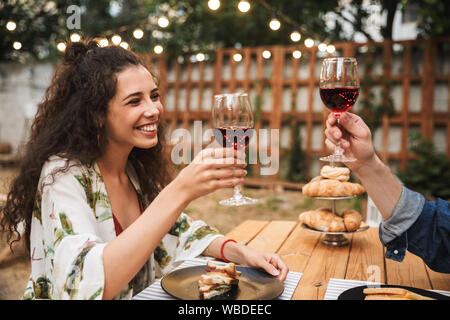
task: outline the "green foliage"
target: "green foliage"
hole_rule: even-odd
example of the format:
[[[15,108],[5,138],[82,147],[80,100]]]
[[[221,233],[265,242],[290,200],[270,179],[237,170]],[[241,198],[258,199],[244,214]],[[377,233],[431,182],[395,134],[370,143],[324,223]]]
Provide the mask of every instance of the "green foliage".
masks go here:
[[[419,133],[411,135],[411,144],[410,149],[418,158],[408,162],[404,171],[399,170],[398,176],[405,186],[424,195],[429,199],[439,197],[447,200],[450,199],[450,159],[443,153],[437,151],[433,143],[421,137]]]

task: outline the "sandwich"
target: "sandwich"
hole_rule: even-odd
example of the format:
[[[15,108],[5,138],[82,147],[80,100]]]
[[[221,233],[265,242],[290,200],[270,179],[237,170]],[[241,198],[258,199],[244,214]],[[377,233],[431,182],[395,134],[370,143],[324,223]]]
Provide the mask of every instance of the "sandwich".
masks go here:
[[[436,300],[431,298],[423,296],[402,288],[386,287],[380,288],[367,288],[362,291],[366,295],[364,300]]]
[[[208,261],[207,264],[206,274],[202,274],[198,282],[200,297],[203,299],[210,299],[216,296],[222,295],[230,291],[233,287],[238,285],[239,279],[241,272],[237,271],[234,263],[229,263],[223,266],[214,264],[210,261]]]

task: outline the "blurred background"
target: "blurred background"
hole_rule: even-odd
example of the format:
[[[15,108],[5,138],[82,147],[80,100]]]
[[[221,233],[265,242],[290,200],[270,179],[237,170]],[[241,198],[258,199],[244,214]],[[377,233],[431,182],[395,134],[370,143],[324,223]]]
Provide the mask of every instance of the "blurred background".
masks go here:
[[[317,158],[327,153],[324,142],[324,121],[329,113],[319,97],[319,74],[323,58],[334,56],[352,56],[357,58],[361,85],[359,99],[351,111],[360,115],[371,128],[377,153],[405,185],[432,198],[450,199],[450,5],[450,1],[428,0],[187,0],[168,1],[156,0],[99,0],[59,1],[8,0],[0,2],[0,196],[7,194],[9,183],[15,174],[21,149],[28,136],[30,125],[55,69],[68,43],[94,37],[101,46],[118,45],[138,53],[146,64],[158,75],[168,129],[167,136],[171,143],[171,133],[178,128],[188,129],[194,139],[204,140],[194,134],[194,121],[202,120],[203,132],[210,127],[213,95],[226,92],[244,91],[249,93],[253,104],[257,129],[279,129],[279,171],[269,176],[260,175],[260,164],[250,165],[244,193],[263,200],[253,207],[224,208],[217,205],[217,201],[231,195],[232,190],[223,190],[193,202],[186,210],[193,217],[205,220],[225,233],[245,219],[296,219],[301,210],[323,206],[322,202],[302,197],[301,186],[319,173],[321,164]],[[28,258],[10,259],[0,268],[0,298],[16,298],[23,293],[22,283],[28,276]],[[367,215],[367,199],[362,197],[342,203]],[[270,154],[271,139],[262,137],[257,145]],[[16,269],[8,275],[4,266]]]

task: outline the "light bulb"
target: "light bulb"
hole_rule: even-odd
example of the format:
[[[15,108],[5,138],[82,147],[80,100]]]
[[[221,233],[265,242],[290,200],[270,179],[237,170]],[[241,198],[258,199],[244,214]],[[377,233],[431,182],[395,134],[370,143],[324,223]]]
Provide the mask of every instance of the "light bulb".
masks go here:
[[[250,10],[251,6],[249,2],[245,0],[241,0],[238,5],[239,12],[240,10],[242,13],[246,13]]]
[[[133,37],[137,39],[141,39],[143,37],[144,33],[142,29],[138,28],[134,30],[133,33]]]
[[[271,52],[267,50],[264,50],[262,53],[263,58],[268,59],[271,57]]]
[[[219,0],[209,0],[208,2],[208,6],[211,10],[215,11],[215,10],[219,9],[221,4]]]
[[[323,43],[320,43],[318,46],[318,50],[322,52],[325,52],[327,49],[327,44]]]
[[[10,31],[14,31],[15,30],[17,26],[15,22],[13,21],[8,21],[6,25],[6,29]]]
[[[294,50],[292,54],[295,59],[300,59],[302,55],[301,51],[297,50]]]
[[[100,39],[98,43],[99,43],[100,47],[105,47],[109,45],[109,41],[105,38],[101,39]]]
[[[281,26],[281,22],[276,18],[272,18],[270,22],[269,23],[270,30],[271,29],[275,31],[279,30]]]
[[[242,57],[243,58],[241,54],[240,53],[236,53],[233,55],[233,59],[235,62],[239,62],[242,61]]]
[[[74,33],[70,36],[70,40],[73,42],[79,42],[81,40],[81,36],[79,34],[75,33]]]
[[[290,35],[290,37],[293,42],[297,42],[300,41],[301,37],[301,34],[297,31],[293,31]]]
[[[154,52],[157,54],[161,54],[164,50],[164,48],[160,45],[156,45],[154,48]]]
[[[326,51],[327,49],[327,52],[331,54],[335,52],[336,49],[334,45],[328,45]]]
[[[64,52],[66,48],[66,44],[63,42],[59,42],[57,45],[57,50],[61,52]]]
[[[307,38],[304,43],[306,47],[310,48],[314,46],[314,40],[310,38]]]
[[[205,54],[201,53],[197,53],[196,55],[196,59],[199,63],[200,62],[204,61],[206,57]]]
[[[114,45],[118,45],[120,44],[122,40],[121,36],[117,35],[114,35],[111,39],[111,40]]]
[[[125,49],[128,49],[129,48],[129,44],[126,42],[122,41],[120,44],[121,47]]]
[[[165,28],[169,25],[169,21],[167,17],[163,16],[158,19],[158,24],[161,28]]]
[[[16,50],[20,50],[22,47],[22,46],[21,42],[17,41],[16,40],[13,44],[13,48]]]

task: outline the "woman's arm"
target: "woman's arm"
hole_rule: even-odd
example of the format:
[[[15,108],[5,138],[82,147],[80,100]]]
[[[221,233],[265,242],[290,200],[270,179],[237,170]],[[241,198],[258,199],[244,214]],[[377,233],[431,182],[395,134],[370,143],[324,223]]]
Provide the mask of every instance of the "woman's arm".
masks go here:
[[[223,256],[228,260],[235,263],[254,268],[261,268],[270,274],[276,277],[282,281],[286,279],[287,274],[289,270],[283,260],[276,254],[259,252],[234,242],[228,241],[223,248]],[[203,255],[210,256],[221,259],[221,250],[222,244],[229,238],[221,237],[212,241],[208,248],[203,253]]]
[[[241,161],[246,154],[227,154],[224,159],[226,149],[204,149],[189,166],[185,167],[171,183],[160,192],[139,218],[106,246],[103,253],[105,280],[103,299],[110,299],[117,295],[124,286],[129,282],[145,263],[167,233],[174,224],[183,210],[190,201],[220,188],[231,187],[240,183],[245,173],[243,169],[245,162]]]
[[[103,252],[103,257],[105,280],[103,299],[112,299],[135,275],[143,266],[164,236],[170,229],[189,202],[177,185],[173,182],[164,188],[138,219],[127,228],[117,237],[107,244]]]

